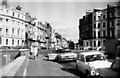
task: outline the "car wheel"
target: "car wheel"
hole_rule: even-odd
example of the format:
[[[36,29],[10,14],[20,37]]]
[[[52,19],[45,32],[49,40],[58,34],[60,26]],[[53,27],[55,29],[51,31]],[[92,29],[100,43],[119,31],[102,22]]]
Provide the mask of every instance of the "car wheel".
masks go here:
[[[90,74],[87,70],[85,74],[86,78],[91,78]]]

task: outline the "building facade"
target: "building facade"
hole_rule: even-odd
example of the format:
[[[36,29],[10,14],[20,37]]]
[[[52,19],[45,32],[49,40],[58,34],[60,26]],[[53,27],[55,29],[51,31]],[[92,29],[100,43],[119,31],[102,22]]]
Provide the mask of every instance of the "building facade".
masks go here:
[[[83,18],[79,20],[79,44],[80,42],[79,48],[83,48],[81,47],[87,48],[91,46],[92,46],[93,33],[93,29],[92,24],[93,23],[92,20],[92,12],[86,12],[86,14],[87,15],[83,16]]]
[[[79,43],[82,47],[86,48],[87,47],[91,47],[95,49],[96,50],[103,50],[105,49],[105,45],[104,44],[106,40],[111,39],[119,39],[120,37],[120,5],[119,5],[120,2],[118,2],[118,5],[115,6],[107,5],[107,8],[103,9],[94,9],[92,13],[91,11],[92,17],[88,18],[85,18],[88,16],[86,13],[85,17],[84,15],[82,19],[80,19],[79,24]],[[88,23],[87,20],[91,21],[91,23],[90,23]],[[90,36],[89,38],[90,34],[92,34],[91,39]],[[87,33],[88,31],[93,31],[88,33]],[[92,28],[91,26],[92,24]]]
[[[108,38],[112,39],[116,38],[120,38],[120,4],[119,6],[120,3],[120,2],[119,2],[118,6],[107,5],[107,17],[108,31]]]
[[[5,5],[0,4],[0,46],[12,46],[23,45],[25,40],[25,15],[18,7],[14,8],[10,8]]]
[[[46,30],[47,34],[47,38],[46,36],[47,42],[47,49],[51,49],[52,47],[51,48],[52,40],[52,28],[50,24],[51,23],[46,22],[45,25],[46,23],[47,32]]]
[[[43,49],[41,48],[48,48],[46,47],[47,45],[47,38],[46,40],[47,34],[47,30],[46,25],[41,22],[38,22],[38,38],[39,48]]]
[[[102,37],[101,39],[102,33],[102,29],[101,24],[102,26],[101,21],[101,17],[102,11],[98,9],[94,9],[93,14],[93,26],[92,24],[93,28],[93,39],[92,43],[93,43],[92,47],[95,48],[101,47],[102,43]]]

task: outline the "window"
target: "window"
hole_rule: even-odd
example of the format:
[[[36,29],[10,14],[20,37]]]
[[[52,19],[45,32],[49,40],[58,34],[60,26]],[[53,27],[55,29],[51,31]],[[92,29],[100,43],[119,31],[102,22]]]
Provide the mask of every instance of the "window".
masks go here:
[[[111,21],[111,26],[114,26],[114,21]]]
[[[103,40],[103,44],[104,44],[106,40]]]
[[[14,17],[14,13],[13,11],[13,15]]]
[[[24,40],[22,40],[22,43],[24,43]]]
[[[107,36],[106,35],[106,31],[103,31],[103,37]]]
[[[101,54],[96,54],[94,55],[87,55],[86,58],[86,62],[90,62],[98,60],[106,60],[105,56]]]
[[[98,28],[100,28],[100,23],[98,23]]]
[[[103,23],[103,28],[107,27],[106,26],[106,23],[104,21]]]
[[[18,27],[20,23],[18,20]]]
[[[9,12],[9,10],[6,10],[6,14],[10,13]]]
[[[6,34],[8,34],[8,29],[6,29]]]
[[[98,16],[98,20],[100,20],[100,16]]]
[[[2,32],[2,28],[0,28],[0,35]]]
[[[2,39],[0,35],[0,44],[2,44]]]
[[[119,35],[120,31],[120,30],[117,30],[118,33],[117,34],[118,38],[120,38],[120,33]]]
[[[18,46],[19,44],[19,39],[18,41]]]
[[[6,19],[6,22],[8,22],[8,19]]]
[[[96,47],[96,41],[94,41],[94,47]]]
[[[20,17],[20,14],[18,14],[18,17]]]
[[[98,39],[100,36],[100,31],[98,31]]]
[[[0,9],[0,12],[3,12],[3,9]]]
[[[94,30],[96,28],[96,24],[94,24]]]
[[[8,39],[6,39],[6,45],[8,45]]]
[[[103,15],[103,19],[105,19],[105,15]]]
[[[110,30],[110,36],[113,37],[114,37],[114,30]]]
[[[96,20],[96,16],[94,16],[94,20]]]
[[[114,15],[114,13],[110,13],[110,16],[113,17]]]
[[[14,45],[14,38],[12,41],[12,45]]]
[[[14,29],[12,29],[12,35],[14,35]]]
[[[19,35],[19,29],[18,31],[18,37]]]
[[[100,41],[98,41],[98,48],[100,45]]]
[[[86,42],[86,46],[89,46],[88,42]]]
[[[0,22],[2,22],[3,18],[0,18]]]
[[[21,34],[22,37],[24,32],[24,31],[22,29]]]
[[[96,32],[94,30],[94,38],[96,38]]]
[[[15,23],[14,19],[13,21],[13,25]]]

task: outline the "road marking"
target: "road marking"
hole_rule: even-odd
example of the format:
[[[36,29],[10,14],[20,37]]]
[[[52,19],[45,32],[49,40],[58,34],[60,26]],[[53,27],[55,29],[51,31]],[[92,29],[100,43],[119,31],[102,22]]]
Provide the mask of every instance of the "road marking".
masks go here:
[[[23,76],[26,76],[27,72],[28,62],[29,64],[29,59],[27,59],[26,67],[25,68],[23,74]]]
[[[26,76],[26,67],[24,70],[23,76]]]

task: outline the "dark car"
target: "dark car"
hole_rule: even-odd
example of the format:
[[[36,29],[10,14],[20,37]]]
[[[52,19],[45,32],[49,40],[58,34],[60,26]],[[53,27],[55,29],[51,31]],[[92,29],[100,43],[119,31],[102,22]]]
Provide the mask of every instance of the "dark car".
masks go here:
[[[13,46],[1,46],[0,49],[13,49]]]
[[[99,68],[100,76],[102,78],[120,78],[120,58],[116,58],[118,59],[115,59],[110,68],[100,69]]]

